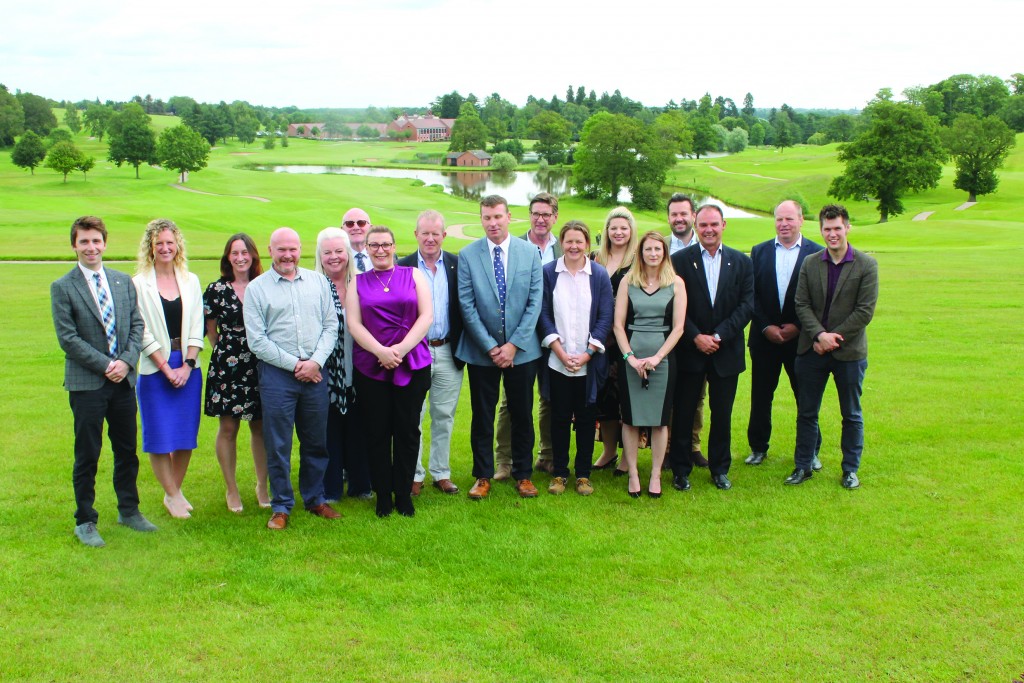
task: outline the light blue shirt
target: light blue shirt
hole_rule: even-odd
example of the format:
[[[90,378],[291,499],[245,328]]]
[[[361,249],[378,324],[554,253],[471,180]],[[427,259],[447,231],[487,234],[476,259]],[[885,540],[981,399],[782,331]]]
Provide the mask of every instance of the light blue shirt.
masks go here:
[[[705,273],[708,284],[709,293],[712,305],[714,305],[716,298],[722,260],[722,249],[720,244],[713,258],[703,245],[701,245],[700,250]]]
[[[780,309],[782,309],[784,301],[799,255],[802,243],[802,234],[791,247],[786,247],[776,237],[775,244],[775,258],[777,285]]]
[[[542,265],[545,265],[555,260],[554,248],[558,241],[553,233],[549,233],[546,246],[542,249],[539,247],[529,239],[529,232],[526,241],[536,248],[541,260]]]
[[[696,237],[695,232],[691,230],[690,235],[690,239],[688,242],[684,242],[673,233],[672,233],[670,241],[670,255],[674,254],[679,251],[692,245]]]
[[[425,275],[430,286],[433,308],[433,321],[427,333],[427,340],[446,339],[450,333],[449,317],[449,300],[448,277],[442,254],[440,255],[436,264],[437,269],[436,273],[430,269],[419,250],[417,252],[419,270]]]

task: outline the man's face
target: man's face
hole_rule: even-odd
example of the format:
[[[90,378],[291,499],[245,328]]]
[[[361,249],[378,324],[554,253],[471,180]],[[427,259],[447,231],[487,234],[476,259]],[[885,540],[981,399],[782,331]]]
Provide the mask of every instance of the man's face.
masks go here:
[[[511,215],[506,205],[501,204],[494,207],[481,206],[481,223],[489,240],[496,244],[501,244],[508,237]]]
[[[294,230],[283,228],[277,230],[272,234],[270,242],[270,254],[274,269],[281,275],[289,279],[295,276],[301,254],[300,238]]]
[[[106,244],[102,234],[98,229],[77,229],[75,243],[72,248],[77,253],[78,262],[88,269],[98,270],[102,263],[102,256],[106,248]]]
[[[670,204],[668,208],[668,219],[672,233],[677,237],[681,239],[686,238],[694,226],[695,218],[690,202],[681,201]]]
[[[835,218],[825,219],[821,226],[821,234],[831,255],[842,258],[845,255],[848,248],[848,234],[850,226],[844,222],[840,216]]]
[[[801,212],[794,202],[787,201],[782,203],[775,209],[775,228],[779,242],[787,247],[791,246],[800,238],[803,221],[803,217]]]
[[[353,208],[344,214],[342,222],[342,228],[348,233],[351,245],[354,251],[362,251],[364,248],[365,235],[371,224],[368,214],[360,208]]]
[[[441,252],[443,240],[446,234],[439,219],[424,219],[418,223],[415,231],[415,235],[419,248],[420,253],[425,257],[432,259],[436,258]]]
[[[547,239],[550,232],[556,224],[558,215],[552,208],[550,204],[538,201],[533,203],[530,209],[530,216],[531,230],[534,236],[538,239]]]
[[[715,253],[722,243],[722,234],[726,226],[726,222],[716,210],[708,208],[700,211],[696,218],[696,231],[701,244],[707,251]]]

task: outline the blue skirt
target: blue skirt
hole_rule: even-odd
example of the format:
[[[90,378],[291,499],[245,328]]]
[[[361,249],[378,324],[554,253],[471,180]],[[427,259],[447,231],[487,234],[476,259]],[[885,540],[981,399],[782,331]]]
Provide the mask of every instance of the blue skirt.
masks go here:
[[[202,372],[197,369],[192,372],[186,385],[179,389],[174,388],[166,377],[159,371],[149,375],[139,375],[136,386],[142,425],[143,449],[146,453],[161,454],[179,450],[196,449],[201,410],[202,392]],[[183,363],[182,351],[172,351],[167,361],[172,369],[180,368]]]

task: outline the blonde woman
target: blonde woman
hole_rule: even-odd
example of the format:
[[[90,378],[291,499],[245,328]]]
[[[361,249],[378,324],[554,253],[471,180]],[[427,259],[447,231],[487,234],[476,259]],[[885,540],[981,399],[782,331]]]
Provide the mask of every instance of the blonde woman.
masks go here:
[[[620,395],[623,429],[623,453],[628,475],[628,494],[637,499],[641,494],[637,464],[639,427],[651,427],[652,468],[648,491],[653,499],[661,496],[660,474],[666,450],[671,410],[672,391],[677,371],[672,353],[684,330],[687,299],[684,283],[675,273],[668,256],[668,246],[663,236],[653,231],[645,234],[639,242],[637,259],[619,285],[615,306],[614,331],[622,359],[619,371]]]
[[[181,490],[193,450],[196,448],[202,400],[202,375],[197,365],[197,357],[203,347],[204,317],[202,290],[198,277],[188,271],[183,237],[177,225],[169,219],[157,219],[149,222],[139,248],[137,273],[133,279],[138,293],[139,309],[145,323],[137,388],[143,438],[143,450],[147,452],[155,475],[165,492],[163,504],[174,518],[189,518],[192,508]]]

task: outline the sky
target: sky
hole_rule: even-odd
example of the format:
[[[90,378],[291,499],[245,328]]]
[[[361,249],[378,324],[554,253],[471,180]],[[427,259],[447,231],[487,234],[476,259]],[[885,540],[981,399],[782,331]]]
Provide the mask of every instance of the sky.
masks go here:
[[[95,0],[79,3],[39,1],[9,3],[3,12],[4,37],[0,42],[0,84],[58,100],[127,100],[136,94],[164,100],[182,94],[204,102],[244,100],[254,105],[315,107],[422,107],[451,90],[484,98],[494,92],[520,107],[531,94],[539,98],[564,97],[568,86],[621,94],[651,107],[709,94],[732,98],[739,107],[749,91],[756,107],[859,109],[884,86],[899,95],[905,87],[931,84],[958,73],[1007,77],[1024,69],[1017,29],[1024,23],[1024,4],[1018,0],[973,0],[969,3],[864,0],[848,3],[795,0],[718,3],[690,3],[647,0],[607,3],[558,0],[391,0],[387,2],[328,0],[263,5],[227,0],[181,0],[171,3]]]

